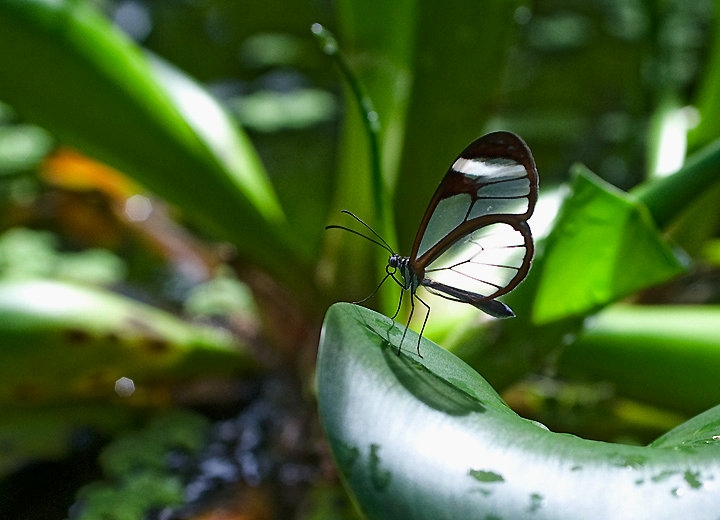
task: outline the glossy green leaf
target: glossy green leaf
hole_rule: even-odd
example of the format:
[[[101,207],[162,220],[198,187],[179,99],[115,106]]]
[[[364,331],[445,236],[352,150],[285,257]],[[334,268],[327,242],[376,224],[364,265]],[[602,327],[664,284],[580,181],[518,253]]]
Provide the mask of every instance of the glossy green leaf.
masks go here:
[[[123,171],[157,194],[178,206],[208,232],[235,244],[243,256],[257,262],[295,287],[306,288],[310,262],[304,246],[290,231],[261,164],[247,137],[234,125],[220,106],[197,84],[159,59],[145,55],[86,2],[67,0],[1,0],[0,5],[0,51],[3,65],[0,69],[0,99],[9,103],[25,117],[49,130],[60,140]]]
[[[720,406],[694,419],[692,428],[681,426],[651,446],[641,447],[606,443],[550,432],[540,424],[521,418],[508,408],[484,379],[456,357],[425,339],[420,346],[423,359],[415,354],[416,335],[409,331],[399,356],[396,348],[404,329],[384,316],[351,304],[336,304],[327,312],[320,344],[317,371],[319,413],[334,456],[346,484],[369,519],[479,519],[494,518],[533,519],[716,518],[720,503],[714,484],[720,477],[720,446],[717,439]]]
[[[633,292],[665,281],[681,273],[684,268],[657,229],[646,209],[642,204],[599,179],[583,167],[577,167],[570,197],[565,202],[551,234],[547,239],[533,311],[533,320],[540,324],[587,313]]]
[[[163,311],[103,290],[58,282],[33,280],[29,281],[7,281],[0,284],[0,403],[16,404],[21,403],[63,402],[69,399],[104,400],[115,397],[115,381],[123,376],[133,380],[138,391],[130,400],[138,399],[142,402],[144,391],[159,385],[189,378],[198,374],[229,374],[252,370],[254,363],[238,343],[224,330],[189,324]]]
[[[565,349],[558,363],[559,373],[594,380],[611,381],[618,394],[693,414],[720,403],[720,387],[717,382],[720,371],[720,308],[715,306],[634,306],[622,305],[607,309],[586,322],[586,327],[574,343]]]

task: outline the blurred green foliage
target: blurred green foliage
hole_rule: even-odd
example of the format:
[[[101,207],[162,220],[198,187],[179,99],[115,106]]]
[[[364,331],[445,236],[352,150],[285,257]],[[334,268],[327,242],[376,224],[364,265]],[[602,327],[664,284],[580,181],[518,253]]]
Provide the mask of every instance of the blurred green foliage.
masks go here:
[[[82,505],[80,513],[75,518],[86,520],[113,518],[132,520],[144,516],[150,508],[165,505],[181,504],[183,497],[181,479],[166,468],[165,459],[170,451],[174,451],[189,455],[200,450],[207,427],[207,420],[201,416],[187,412],[176,412],[156,417],[143,431],[128,435],[103,450],[100,459],[106,480],[90,484],[79,490],[78,497]]]

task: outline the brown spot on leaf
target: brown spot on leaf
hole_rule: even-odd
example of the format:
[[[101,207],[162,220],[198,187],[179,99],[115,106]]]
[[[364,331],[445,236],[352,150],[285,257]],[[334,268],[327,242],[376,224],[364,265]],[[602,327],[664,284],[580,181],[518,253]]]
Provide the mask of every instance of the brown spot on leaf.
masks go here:
[[[100,368],[86,374],[78,379],[78,388],[81,393],[87,396],[104,396],[109,394],[114,391],[114,383],[117,378],[114,372],[106,368]]]
[[[150,353],[155,354],[161,354],[166,352],[170,350],[170,344],[165,340],[161,338],[155,337],[157,338],[143,338],[143,345]]]
[[[143,318],[135,317],[130,316],[127,320],[127,326],[141,335],[140,344],[145,350],[151,354],[162,354],[171,350],[171,344],[157,332],[153,325]]]
[[[73,345],[86,345],[92,341],[92,335],[88,331],[81,329],[74,328],[70,328],[65,330],[63,334],[65,340],[69,343]]]

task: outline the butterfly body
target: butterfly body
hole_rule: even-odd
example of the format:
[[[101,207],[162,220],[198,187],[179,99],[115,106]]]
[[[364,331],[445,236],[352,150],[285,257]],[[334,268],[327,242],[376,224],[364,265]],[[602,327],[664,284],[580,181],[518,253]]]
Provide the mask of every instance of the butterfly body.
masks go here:
[[[418,274],[410,267],[410,258],[396,254],[392,254],[388,260],[388,269],[394,269],[400,272],[403,281],[398,281],[398,282],[404,290],[409,290],[414,293],[419,285],[421,284],[423,273]],[[390,274],[392,277],[392,273],[388,271]]]
[[[418,287],[422,286],[432,293],[453,301],[468,303],[492,316],[499,318],[513,317],[514,313],[508,306],[496,299],[516,287],[528,274],[534,251],[532,236],[527,221],[534,209],[538,194],[538,175],[532,154],[523,140],[511,132],[493,132],[477,139],[465,148],[452,164],[433,195],[419,226],[410,255],[406,257],[396,254],[383,239],[361,220],[350,213],[346,212],[369,229],[380,241],[375,240],[355,231],[351,231],[380,245],[391,253],[386,271],[411,297],[411,310],[408,325],[413,314],[415,298],[428,309],[421,331],[422,336],[430,308],[417,294]]]

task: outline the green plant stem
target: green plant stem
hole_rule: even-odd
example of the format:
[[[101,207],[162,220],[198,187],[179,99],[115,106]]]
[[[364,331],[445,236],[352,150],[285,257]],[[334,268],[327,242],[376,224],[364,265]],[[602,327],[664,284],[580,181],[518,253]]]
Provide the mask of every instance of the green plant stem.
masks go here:
[[[704,192],[708,187],[718,181],[717,169],[720,164],[720,138],[691,156],[680,170],[669,176],[644,183],[630,192],[646,205],[656,224],[662,229],[666,227],[700,194]]]
[[[339,49],[337,41],[332,33],[319,23],[314,23],[311,30],[320,43],[323,50],[328,56],[332,57],[356,100],[370,149],[370,159],[373,202],[377,218],[381,225],[380,234],[387,237],[393,228],[389,219],[389,200],[383,179],[380,152],[380,122],[378,114],[371,99],[364,89],[357,77],[348,64],[343,54]]]

